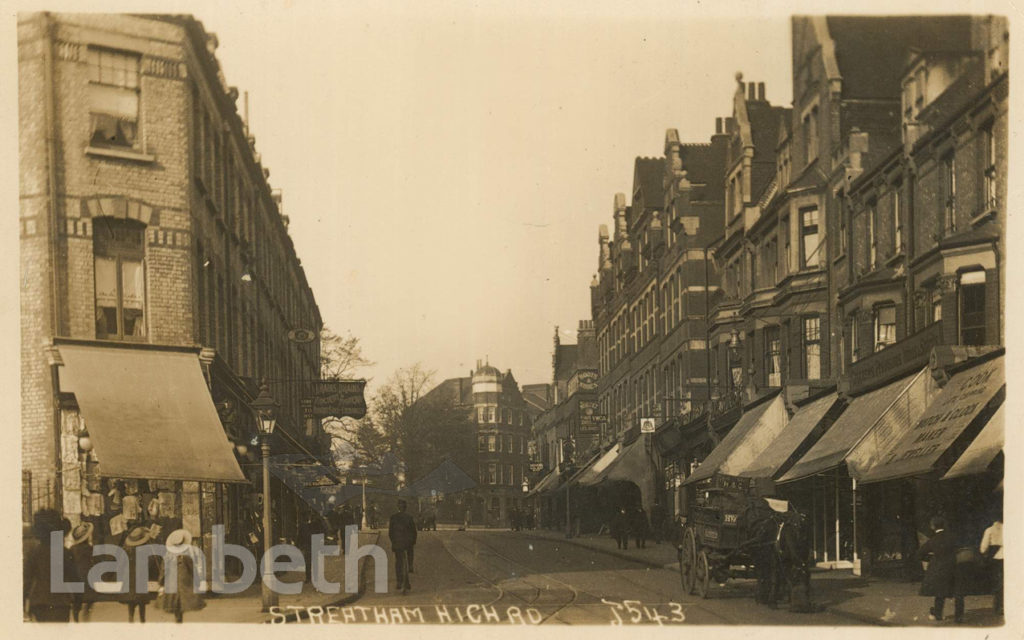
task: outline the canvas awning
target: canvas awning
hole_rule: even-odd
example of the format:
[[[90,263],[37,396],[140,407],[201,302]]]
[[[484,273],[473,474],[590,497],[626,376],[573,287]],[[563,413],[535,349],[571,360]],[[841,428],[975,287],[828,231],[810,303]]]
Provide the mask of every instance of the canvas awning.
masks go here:
[[[774,437],[788,423],[788,417],[781,394],[777,394],[772,398],[764,401],[742,414],[739,420],[722,440],[700,464],[694,472],[684,480],[683,485],[692,484],[711,477],[717,472],[734,475],[731,470],[744,468]]]
[[[801,479],[836,467],[842,463],[850,451],[905,391],[915,384],[927,384],[925,377],[931,378],[926,369],[854,398],[849,405],[829,429],[793,467],[779,478],[779,483]]]
[[[808,438],[824,417],[838,402],[838,394],[831,393],[798,408],[786,426],[746,465],[733,474],[740,476],[773,478]]]
[[[622,448],[622,444],[617,444],[597,458],[593,463],[581,471],[574,479],[576,483],[586,486],[594,485],[604,479],[605,475],[605,471],[618,456]]]
[[[246,482],[217,414],[196,353],[190,351],[147,348],[136,346],[108,346],[58,343],[58,348],[63,364],[60,370],[60,390],[74,394],[99,459],[99,473],[105,477],[223,482]]]
[[[531,497],[540,493],[550,490],[558,486],[560,474],[557,468],[551,471],[541,479],[527,495],[527,497]]]
[[[1002,404],[975,439],[942,478],[947,479],[983,473],[988,470],[992,463],[1002,450],[1004,445],[1005,431],[1005,404]]]
[[[437,467],[411,484],[407,494],[419,497],[431,497],[459,493],[476,487],[477,483],[457,465],[453,461],[446,459]]]
[[[321,515],[327,515],[335,508],[357,497],[361,497],[363,489],[361,485],[338,483],[337,472],[303,454],[282,454],[270,457],[269,466],[272,473],[278,478],[294,493]],[[366,487],[366,494],[393,494],[394,492],[372,487]]]
[[[867,483],[932,473],[941,458],[965,432],[975,419],[993,402],[1002,402],[997,396],[1004,385],[1004,363],[1001,355],[954,374],[940,392],[934,394],[923,411],[906,419],[894,420],[889,424],[880,421],[847,458],[851,475],[860,482]],[[901,407],[903,400],[902,396],[893,408]],[[974,433],[966,435],[972,438],[981,429],[979,425]]]

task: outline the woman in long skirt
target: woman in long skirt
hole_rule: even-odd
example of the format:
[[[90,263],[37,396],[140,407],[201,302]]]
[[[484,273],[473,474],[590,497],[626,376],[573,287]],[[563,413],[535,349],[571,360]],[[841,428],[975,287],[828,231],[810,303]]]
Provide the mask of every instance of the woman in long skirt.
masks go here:
[[[176,623],[183,622],[184,613],[188,611],[198,611],[206,606],[199,590],[199,581],[201,577],[197,579],[197,573],[202,567],[201,552],[191,544],[192,535],[186,529],[178,529],[169,534],[166,543],[167,553],[163,565],[163,573],[161,580],[163,587],[160,597],[160,606],[166,612],[174,614]],[[176,568],[172,573],[170,569],[172,562]]]

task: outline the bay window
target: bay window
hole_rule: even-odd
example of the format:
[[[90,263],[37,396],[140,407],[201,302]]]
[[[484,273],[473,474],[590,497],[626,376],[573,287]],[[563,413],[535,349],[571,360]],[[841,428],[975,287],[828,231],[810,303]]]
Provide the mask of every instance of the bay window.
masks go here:
[[[960,274],[959,285],[960,340],[961,345],[985,345],[985,271],[972,271]]]
[[[875,308],[874,313],[874,332],[875,338],[874,351],[879,351],[896,342],[896,328],[895,305],[887,304]]]
[[[803,318],[804,357],[805,361],[804,373],[807,379],[821,379],[821,349],[820,316],[814,316]]]

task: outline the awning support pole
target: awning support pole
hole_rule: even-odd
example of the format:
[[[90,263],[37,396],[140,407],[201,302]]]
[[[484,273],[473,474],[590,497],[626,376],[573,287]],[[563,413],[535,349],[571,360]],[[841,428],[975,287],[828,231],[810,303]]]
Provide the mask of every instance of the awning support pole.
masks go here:
[[[835,558],[836,562],[840,562],[840,550],[841,546],[840,537],[840,493],[839,488],[840,482],[839,473],[839,469],[837,466],[835,476],[835,494],[834,498],[835,520]]]
[[[852,496],[851,509],[852,507],[852,537],[853,561],[855,574],[859,573],[858,541],[857,530],[857,483],[855,478],[851,478]]]

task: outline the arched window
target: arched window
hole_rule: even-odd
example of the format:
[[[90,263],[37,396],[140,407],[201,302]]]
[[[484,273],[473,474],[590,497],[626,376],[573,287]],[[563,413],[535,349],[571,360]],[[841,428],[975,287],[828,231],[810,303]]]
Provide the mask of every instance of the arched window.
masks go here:
[[[137,340],[146,337],[144,253],[145,225],[135,221],[110,218],[97,218],[94,222],[94,256],[95,278],[96,333],[98,339]]]

